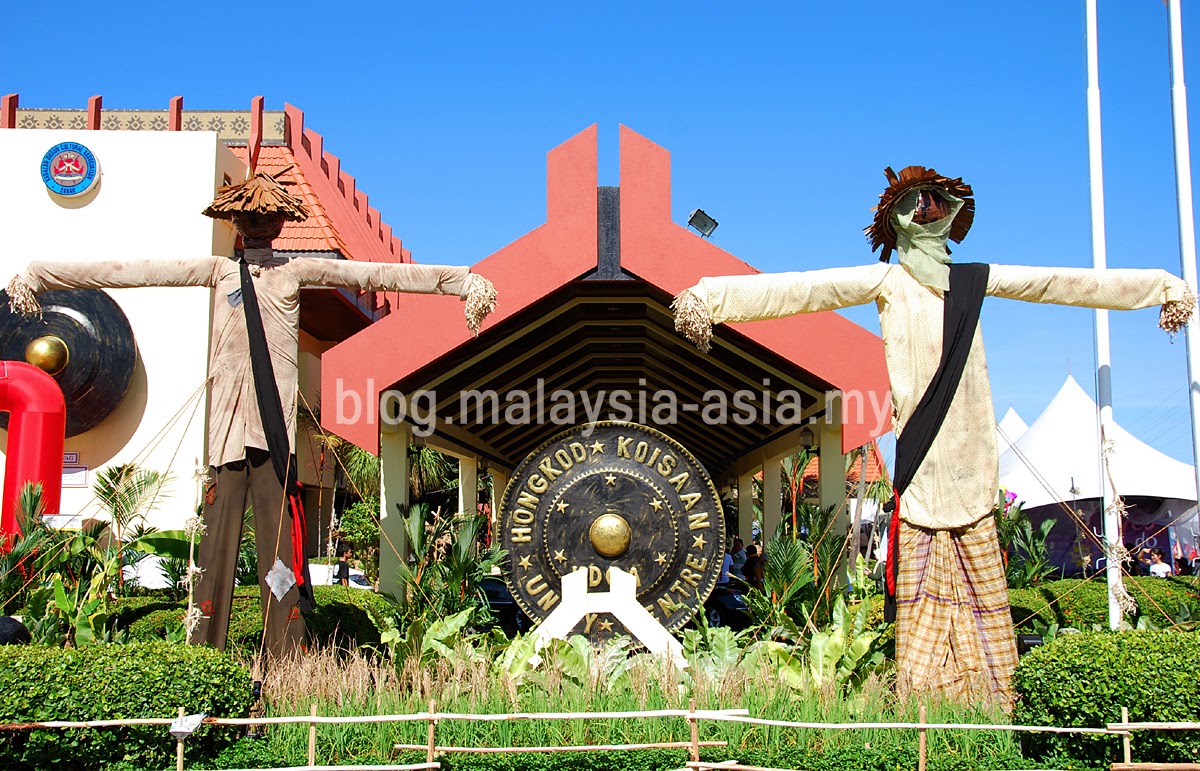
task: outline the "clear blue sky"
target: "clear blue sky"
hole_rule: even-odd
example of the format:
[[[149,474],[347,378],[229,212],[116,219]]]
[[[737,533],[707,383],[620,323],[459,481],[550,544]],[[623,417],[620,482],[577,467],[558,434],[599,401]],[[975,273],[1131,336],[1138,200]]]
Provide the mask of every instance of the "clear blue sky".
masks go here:
[[[617,125],[626,124],[672,151],[675,219],[701,206],[721,222],[713,240],[766,272],[872,263],[862,231],[883,183],[883,166],[928,165],[973,184],[979,205],[975,228],[954,254],[960,260],[1072,266],[1090,266],[1083,2],[1010,2],[938,4],[916,21],[895,2],[825,3],[389,3],[244,5],[55,3],[52,13],[21,2],[5,11],[5,39],[0,51],[0,93],[19,92],[24,107],[80,107],[95,93],[111,108],[164,108],[170,96],[184,94],[186,109],[244,109],[254,95],[265,94],[269,110],[295,103],[420,261],[465,264],[482,258],[543,222],[546,151],[593,122],[601,125],[601,184],[617,184]],[[1170,113],[1166,10],[1161,0],[1101,0],[1100,33],[1109,264],[1115,267],[1162,267],[1179,274]],[[1094,394],[1092,312],[993,299],[984,304],[983,321],[998,418],[1010,405],[1032,423],[1070,372]],[[1115,415],[1129,430],[1174,457],[1191,462],[1184,349],[1156,328],[1157,310],[1112,314]],[[1185,33],[1192,45],[1188,79],[1200,94],[1200,7],[1185,3]],[[873,306],[846,315],[878,332]]]

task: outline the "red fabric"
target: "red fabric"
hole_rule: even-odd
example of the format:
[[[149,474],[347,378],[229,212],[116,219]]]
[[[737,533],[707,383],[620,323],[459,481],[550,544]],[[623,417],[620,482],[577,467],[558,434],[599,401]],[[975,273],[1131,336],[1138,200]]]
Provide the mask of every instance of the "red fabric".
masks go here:
[[[291,519],[293,572],[295,573],[298,587],[304,585],[306,572],[305,568],[306,562],[305,554],[306,534],[306,525],[304,507],[298,494],[288,494],[288,500],[291,512]]]
[[[887,556],[885,576],[886,590],[889,597],[895,598],[897,589],[897,573],[899,546],[900,516],[900,494],[894,490],[894,507],[889,527]]]

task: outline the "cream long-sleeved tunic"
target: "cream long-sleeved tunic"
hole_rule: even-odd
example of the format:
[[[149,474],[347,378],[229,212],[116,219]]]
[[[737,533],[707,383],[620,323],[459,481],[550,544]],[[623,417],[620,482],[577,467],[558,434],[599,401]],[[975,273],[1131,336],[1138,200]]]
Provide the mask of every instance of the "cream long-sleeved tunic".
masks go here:
[[[246,447],[268,449],[255,393],[238,262],[228,257],[216,257],[173,260],[69,262],[32,262],[23,278],[34,292],[57,289],[167,287],[212,287],[215,291],[211,336],[209,373],[210,387],[208,419],[210,465],[218,466],[244,459]],[[303,287],[336,287],[366,291],[389,291],[466,296],[470,283],[470,268],[405,264],[385,264],[302,257],[289,261],[265,257],[249,260],[288,431],[290,447],[294,452],[299,316],[299,290]]]
[[[943,330],[943,300],[940,292],[918,282],[904,265],[879,264],[872,266],[828,269],[809,272],[706,278],[689,290],[706,308],[713,323],[773,319],[809,312],[834,310],[875,301],[877,305],[890,380],[894,427],[899,437],[940,364]],[[901,517],[911,525],[931,529],[954,529],[972,525],[991,512],[998,498],[998,455],[994,427],[994,412],[981,332],[976,328],[960,384],[937,436],[902,500]],[[1033,302],[1125,310],[1183,301],[1188,291],[1185,282],[1162,270],[1094,270],[991,265],[986,295]]]

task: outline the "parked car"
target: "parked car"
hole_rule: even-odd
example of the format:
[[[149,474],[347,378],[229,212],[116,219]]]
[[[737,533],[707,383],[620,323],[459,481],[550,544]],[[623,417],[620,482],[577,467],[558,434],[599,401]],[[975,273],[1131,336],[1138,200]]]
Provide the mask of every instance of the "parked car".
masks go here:
[[[727,586],[716,586],[704,604],[704,610],[708,624],[712,627],[722,626],[731,628],[734,632],[741,631],[751,626],[753,622],[746,604],[740,592],[741,584],[732,582]]]
[[[480,584],[487,597],[488,602],[496,623],[506,635],[511,637],[519,633],[525,633],[534,625],[521,609],[514,599],[505,581],[501,578],[492,576],[483,579]]]
[[[334,584],[333,575],[336,569],[336,563],[329,565],[317,563],[309,563],[310,576],[315,586]],[[373,590],[373,586],[367,579],[363,571],[355,568],[350,568],[349,587],[358,589]]]

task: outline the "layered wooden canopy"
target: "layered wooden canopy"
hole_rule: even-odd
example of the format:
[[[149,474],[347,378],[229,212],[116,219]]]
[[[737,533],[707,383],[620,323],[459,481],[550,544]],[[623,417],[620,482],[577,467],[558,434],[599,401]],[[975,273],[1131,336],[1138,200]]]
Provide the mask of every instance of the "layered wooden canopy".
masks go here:
[[[551,151],[548,157],[548,210],[546,223],[473,266],[496,284],[500,303],[479,338],[471,339],[463,323],[461,305],[442,297],[404,296],[391,315],[327,352],[323,357],[322,414],[325,427],[374,452],[378,446],[380,422],[363,410],[351,421],[348,398],[377,403],[384,391],[436,393],[438,438],[508,469],[571,420],[563,404],[574,403],[574,424],[611,416],[655,425],[687,446],[713,473],[796,428],[761,419],[767,402],[775,415],[781,399],[799,406],[805,417],[821,414],[829,390],[888,391],[880,338],[836,314],[822,313],[775,321],[717,327],[712,352],[702,355],[674,331],[670,297],[705,276],[756,273],[752,267],[671,221],[669,153],[626,127],[621,128],[620,188],[597,186],[597,133],[595,125]],[[870,426],[850,415],[842,430],[842,448],[858,447],[887,427]],[[723,401],[729,408],[729,419],[715,422],[705,408]],[[740,412],[732,400],[737,391],[755,394]],[[673,394],[675,421],[665,421],[669,399],[656,391]],[[574,395],[571,400],[553,395],[558,389]],[[417,399],[422,410],[428,407],[428,396]]]

